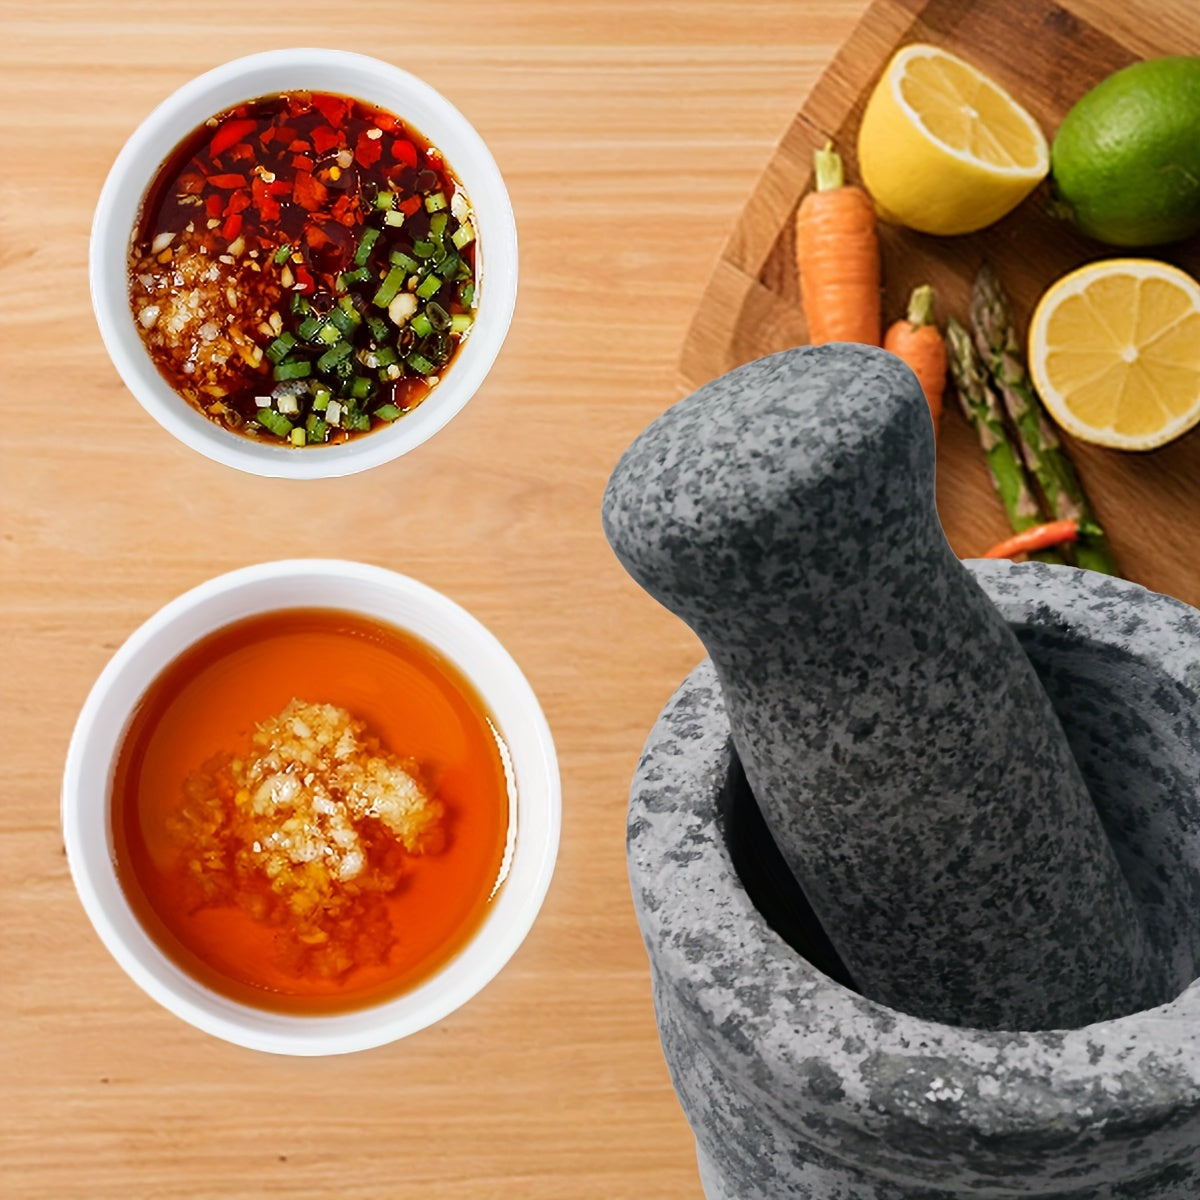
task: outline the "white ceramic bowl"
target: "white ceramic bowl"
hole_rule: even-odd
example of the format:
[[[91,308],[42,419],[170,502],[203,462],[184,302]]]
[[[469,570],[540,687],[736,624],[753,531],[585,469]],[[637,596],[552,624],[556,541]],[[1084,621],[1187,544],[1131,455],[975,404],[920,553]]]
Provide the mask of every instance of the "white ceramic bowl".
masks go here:
[[[165,606],[130,636],[105,667],[83,706],[69,747],[62,789],[62,819],[68,860],[76,888],[95,929],[118,963],[153,999],[196,1027],[241,1046],[283,1054],[320,1055],[360,1050],[396,1040],[441,1019],[472,997],[503,967],[530,930],[551,879],[559,838],[561,804],[559,779],[551,734],[532,689],[502,645],[471,614],[429,587],[385,569],[347,561],[314,559],[274,562],[241,569],[206,582]],[[336,608],[383,620],[411,632],[449,658],[473,685],[493,715],[510,752],[516,792],[515,835],[507,877],[472,940],[433,976],[410,992],[374,1007],[321,1016],[286,1015],[246,1006],[211,991],[174,964],[148,936],[129,905],[116,875],[110,814],[112,776],[123,736],[140,698],[166,665],[204,636],[243,617],[296,606],[300,596],[304,606]]]
[[[350,474],[390,461],[425,441],[460,411],[482,383],[501,347],[511,320],[517,290],[517,246],[515,224],[507,191],[494,159],[467,120],[431,86],[391,64],[349,52],[307,48],[265,52],[232,61],[197,77],[172,94],[145,119],[121,150],[103,186],[93,221],[90,255],[90,282],[93,305],[105,345],[123,381],[143,407],[170,433],[211,459],[253,474],[295,478],[318,478]],[[298,89],[324,90],[352,96],[394,112],[439,148],[473,204],[478,236],[477,314],[473,330],[430,395],[417,409],[388,427],[337,446],[296,448],[255,442],[217,426],[182,400],[157,371],[139,336],[129,304],[127,255],[141,200],[157,170],[181,140],[211,116],[255,97]]]

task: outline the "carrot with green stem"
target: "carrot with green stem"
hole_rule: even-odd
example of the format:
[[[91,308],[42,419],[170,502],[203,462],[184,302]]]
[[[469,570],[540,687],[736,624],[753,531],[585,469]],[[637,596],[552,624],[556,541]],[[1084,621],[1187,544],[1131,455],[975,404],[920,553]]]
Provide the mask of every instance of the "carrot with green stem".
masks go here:
[[[883,341],[883,348],[897,356],[911,368],[920,383],[930,409],[935,435],[940,419],[948,365],[948,356],[944,339],[933,319],[933,288],[926,284],[913,289],[906,316],[890,325]]]
[[[863,188],[846,184],[841,157],[829,142],[814,154],[815,190],[805,196],[798,209],[796,223],[796,254],[803,306],[812,345],[837,341],[880,345],[881,333],[880,260],[874,204]]]

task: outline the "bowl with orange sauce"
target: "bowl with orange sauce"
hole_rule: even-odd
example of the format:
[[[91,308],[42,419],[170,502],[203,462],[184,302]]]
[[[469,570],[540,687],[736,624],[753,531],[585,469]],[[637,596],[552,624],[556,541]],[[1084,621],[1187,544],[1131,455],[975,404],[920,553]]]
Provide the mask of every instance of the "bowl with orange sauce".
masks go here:
[[[381,568],[337,560],[294,560],[253,566],[210,580],[168,604],[133,633],[105,667],[83,706],[68,751],[61,795],[64,838],[74,883],[94,928],[119,964],[147,994],[184,1020],[230,1042],[268,1052],[314,1056],[360,1050],[399,1039],[445,1017],[478,992],[506,963],[533,925],[552,875],[560,827],[560,788],[552,737],[532,689],[502,645],[469,613],[426,585]]]
[[[100,194],[91,231],[90,276],[93,305],[106,348],[126,386],[151,416],[176,437],[209,458],[253,474],[299,478],[346,475],[392,460],[423,442],[453,418],[480,387],[504,341],[513,313],[517,283],[517,240],[509,197],[495,160],[466,118],[432,87],[394,65],[362,55],[323,49],[292,49],[257,54],[226,63],[188,82],[160,104],[133,133],[117,157]]]

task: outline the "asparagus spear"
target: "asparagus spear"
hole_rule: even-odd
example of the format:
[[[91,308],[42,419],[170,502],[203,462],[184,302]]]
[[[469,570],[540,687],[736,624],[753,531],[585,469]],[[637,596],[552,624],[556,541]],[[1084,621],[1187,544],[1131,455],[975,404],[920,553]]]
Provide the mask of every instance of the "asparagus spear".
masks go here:
[[[1029,482],[1019,449],[1013,446],[1004,423],[999,401],[969,334],[952,316],[947,322],[946,331],[950,370],[964,415],[975,430],[997,492],[1003,504],[1014,532],[1019,532],[1043,522],[1043,515]],[[1041,561],[1061,564],[1065,561],[1056,550],[1044,550],[1032,556]]]
[[[1075,519],[1094,527],[1098,532],[1074,546],[1076,565],[1111,575],[1118,574],[1103,532],[1079,480],[1050,423],[1033,388],[1022,357],[1007,298],[993,270],[985,263],[977,273],[971,297],[971,314],[977,348],[990,373],[1019,438],[1022,456],[1043,494],[1050,513],[1057,519]]]

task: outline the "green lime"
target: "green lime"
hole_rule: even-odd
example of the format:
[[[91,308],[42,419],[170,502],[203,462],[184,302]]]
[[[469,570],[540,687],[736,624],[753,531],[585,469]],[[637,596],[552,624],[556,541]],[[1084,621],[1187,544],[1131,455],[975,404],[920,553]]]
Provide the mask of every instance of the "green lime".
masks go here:
[[[1161,57],[1136,63],[1109,76],[1079,100],[1063,120],[1051,147],[1051,171],[1058,197],[1082,233],[1116,246],[1141,247],[1176,241],[1200,230],[1200,57]]]

